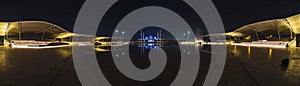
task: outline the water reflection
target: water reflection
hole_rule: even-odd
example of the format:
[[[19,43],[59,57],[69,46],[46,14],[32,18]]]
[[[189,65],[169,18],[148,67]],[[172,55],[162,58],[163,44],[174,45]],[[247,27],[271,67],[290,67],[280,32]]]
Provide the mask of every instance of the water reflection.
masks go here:
[[[64,47],[66,48],[61,48],[55,49],[58,54],[59,55],[61,56],[59,57],[67,57],[68,58],[72,56],[72,47]]]
[[[276,77],[275,80],[283,80],[285,79],[293,81],[298,84],[300,77],[300,52],[300,48],[277,49],[267,48],[257,48],[249,47],[233,46],[229,46],[228,51],[235,56],[229,55],[228,59],[240,59],[243,64],[252,74],[255,70],[254,78],[256,73],[259,77],[266,78],[266,79]],[[33,69],[28,69],[26,70],[49,73],[45,70],[51,69],[55,65],[59,64],[62,60],[60,59],[71,57],[72,52],[70,47],[63,48],[49,49],[43,49],[39,50],[33,49],[6,49],[0,46],[0,73],[3,72],[18,71],[23,68],[23,65],[27,65],[26,66]],[[151,64],[147,58],[148,53],[144,51],[148,51],[154,48],[164,48],[168,47],[171,52],[169,52],[170,56],[168,57],[176,60],[172,60],[172,65],[168,66],[170,70],[166,75],[166,76],[157,81],[158,82],[170,79],[172,78],[172,73],[174,76],[177,74],[172,72],[178,70],[174,64],[180,63],[180,59],[176,59],[178,53],[191,54],[195,53],[190,51],[194,49],[199,49],[204,48],[204,46],[194,45],[183,45],[182,49],[180,49],[180,52],[174,52],[176,48],[172,45],[167,45],[153,44],[148,44],[125,45],[119,46],[101,46],[99,45],[95,47],[95,51],[103,57],[108,57],[112,55],[110,54],[111,48],[114,48],[117,57],[128,55],[138,55],[145,58],[141,58],[132,56],[132,62],[136,62],[134,64],[141,69],[146,68]],[[114,63],[111,58],[97,58],[100,59],[99,64],[106,64],[102,65],[101,69],[110,70],[105,72],[115,79],[120,78],[118,75],[112,75],[112,71],[117,71],[117,69],[112,69]],[[280,66],[282,59],[289,59],[289,64],[286,70],[282,71]],[[225,70],[228,69],[233,69],[241,66],[236,66],[232,67],[232,65],[237,65],[233,63],[230,63],[237,60],[232,60],[225,64],[230,64],[229,66],[225,66]],[[133,47],[134,50],[131,52],[127,52],[126,47]],[[15,60],[13,65],[10,60]],[[32,73],[32,76],[39,73]],[[40,76],[48,75],[43,73]],[[204,63],[203,61],[201,58],[201,64]],[[287,83],[289,81],[281,81]],[[119,82],[116,79],[115,83]],[[39,65],[44,63],[45,65]],[[31,75],[25,75],[29,77]],[[247,59],[247,57],[250,58],[252,59]],[[47,66],[46,64],[51,64]],[[231,72],[235,70],[230,70]],[[243,76],[242,74],[239,76]],[[236,57],[238,58],[231,58]]]
[[[143,44],[138,44],[138,46],[139,48],[150,49],[158,48],[163,47],[162,44],[158,43],[145,43]]]
[[[248,58],[252,57],[251,56],[251,48],[252,47],[248,46]]]
[[[8,64],[7,58],[5,54],[4,48],[2,47],[0,47],[0,72],[5,72],[7,70]]]
[[[300,79],[300,55],[299,57],[300,53],[296,53],[296,52],[300,52],[300,48],[291,48],[287,50],[291,51],[290,52],[289,64],[286,71],[285,70],[285,75],[288,77]],[[296,81],[298,81],[297,79]]]
[[[159,43],[141,43],[137,44],[130,44],[124,45],[126,44],[115,46],[110,46],[96,45],[95,50],[97,52],[109,52],[113,50],[110,48],[113,48],[114,52],[116,52],[121,53],[116,55],[120,56],[118,55],[125,55],[126,53],[124,52],[128,50],[125,50],[127,46],[128,47],[135,47],[139,48],[139,52],[142,53],[146,51],[147,51],[158,48],[169,47],[173,47],[177,45],[166,45]],[[187,54],[191,54],[191,51],[194,49],[200,49],[200,47],[203,47],[199,44],[192,45],[188,44],[181,44],[179,45],[183,46],[181,50],[182,52]],[[136,50],[135,52],[137,52]]]
[[[269,50],[269,58],[272,58],[273,49],[271,47]]]
[[[95,49],[96,52],[107,52],[111,51],[111,48],[108,46],[99,46],[101,45],[95,47]]]

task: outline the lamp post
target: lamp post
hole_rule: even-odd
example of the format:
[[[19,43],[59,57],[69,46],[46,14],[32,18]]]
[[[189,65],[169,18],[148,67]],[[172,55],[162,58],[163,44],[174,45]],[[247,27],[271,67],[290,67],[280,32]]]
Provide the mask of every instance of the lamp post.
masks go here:
[[[186,40],[185,35],[186,37],[186,33],[183,33],[183,40]]]
[[[188,42],[189,40],[190,31],[186,32],[188,33],[187,40]]]
[[[118,36],[118,34],[119,30],[115,30],[116,36]]]
[[[124,36],[125,32],[122,32],[122,37],[123,41],[122,39],[123,43],[125,41],[125,37]]]

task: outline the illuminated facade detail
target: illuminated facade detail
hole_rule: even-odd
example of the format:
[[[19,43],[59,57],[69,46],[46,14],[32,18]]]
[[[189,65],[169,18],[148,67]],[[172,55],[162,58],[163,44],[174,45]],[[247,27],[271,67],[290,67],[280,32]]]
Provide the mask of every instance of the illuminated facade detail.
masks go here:
[[[141,29],[140,34],[140,38],[138,38],[139,43],[140,42],[153,43],[158,42],[162,40],[161,37],[162,39],[161,34],[161,29],[158,34],[157,32],[156,35],[156,36],[151,35],[145,36],[145,34]]]

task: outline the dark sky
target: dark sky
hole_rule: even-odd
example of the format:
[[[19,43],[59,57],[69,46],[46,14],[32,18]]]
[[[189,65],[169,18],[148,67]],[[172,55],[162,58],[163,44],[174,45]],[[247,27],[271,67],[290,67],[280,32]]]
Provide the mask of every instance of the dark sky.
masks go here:
[[[72,31],[77,15],[84,1],[85,0],[2,0],[0,7],[2,9],[0,13],[0,21],[7,21],[30,20],[38,20],[47,21],[58,25],[70,31]],[[231,31],[236,29],[246,24],[264,20],[286,17],[294,15],[300,13],[300,0],[256,0],[258,1],[252,0],[213,0],[222,17],[226,31]]]
[[[277,18],[282,18],[287,17],[298,14],[300,13],[300,0],[213,0],[221,16],[224,23],[224,25],[227,31],[231,31],[236,29],[246,24],[252,23],[265,20]]]

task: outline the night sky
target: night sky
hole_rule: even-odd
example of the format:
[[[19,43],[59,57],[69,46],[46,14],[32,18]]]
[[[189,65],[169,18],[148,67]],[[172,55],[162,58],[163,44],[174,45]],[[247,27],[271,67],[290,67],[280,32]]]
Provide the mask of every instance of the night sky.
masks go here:
[[[2,10],[0,14],[0,21],[15,21],[32,20],[45,21],[56,24],[70,31],[72,31],[77,15],[81,7],[85,0],[2,0],[0,7]],[[232,31],[246,24],[270,19],[288,17],[300,13],[300,0],[256,0],[258,1],[250,0],[213,0],[223,20],[226,31]]]

